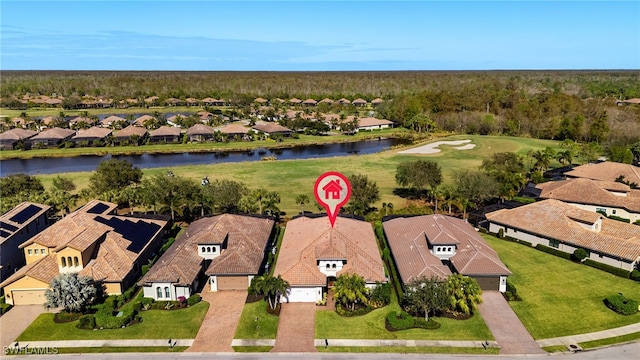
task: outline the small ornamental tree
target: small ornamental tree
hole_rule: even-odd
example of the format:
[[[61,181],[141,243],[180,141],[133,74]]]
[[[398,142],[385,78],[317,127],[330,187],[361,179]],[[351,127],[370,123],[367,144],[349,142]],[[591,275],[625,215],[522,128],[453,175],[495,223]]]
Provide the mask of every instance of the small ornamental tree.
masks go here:
[[[460,312],[466,315],[470,315],[473,311],[477,310],[477,304],[482,303],[482,291],[477,283],[475,279],[459,274],[454,274],[448,277],[446,286],[450,304],[449,302],[450,309],[454,312]]]
[[[346,307],[351,311],[354,311],[356,303],[368,304],[368,291],[364,278],[356,274],[347,274],[349,273],[338,276],[334,284],[334,298],[336,302]]]
[[[581,261],[582,261],[589,256],[586,250],[581,248],[579,248],[574,251],[573,256],[576,260]]]
[[[438,311],[446,308],[449,303],[447,295],[446,283],[435,277],[430,278],[423,277],[414,279],[414,280],[407,284],[405,293],[406,307],[408,311],[414,314],[424,314],[425,321],[428,321],[430,313],[434,314]]]
[[[62,307],[68,312],[83,312],[87,306],[93,303],[96,298],[97,290],[94,281],[91,277],[81,276],[77,273],[62,273],[52,280],[50,287],[45,292],[46,302],[44,306],[48,309]]]

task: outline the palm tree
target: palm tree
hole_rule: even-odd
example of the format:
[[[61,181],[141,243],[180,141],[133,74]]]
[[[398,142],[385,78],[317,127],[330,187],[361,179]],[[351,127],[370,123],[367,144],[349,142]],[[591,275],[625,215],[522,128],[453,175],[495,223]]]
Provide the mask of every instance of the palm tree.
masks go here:
[[[573,155],[571,150],[566,150],[557,153],[557,159],[563,166],[566,164],[571,165],[573,160]]]
[[[339,276],[334,284],[334,299],[341,304],[353,311],[355,308],[356,303],[360,302],[364,304],[368,303],[368,291],[365,285],[364,279],[360,276],[356,274],[344,274]]]
[[[392,213],[394,205],[393,204],[393,203],[388,202],[390,203],[383,202],[382,205],[383,217],[387,215],[387,213]]]
[[[477,283],[475,279],[459,274],[454,274],[449,277],[446,284],[447,294],[449,298],[451,310],[455,312],[461,312],[466,315],[470,315],[473,311],[477,310],[477,304],[482,303],[482,291]]]
[[[62,273],[53,279],[49,287],[45,292],[46,301],[45,308],[49,309],[61,307],[68,312],[81,312],[95,300],[97,292],[94,281],[91,277],[81,276],[76,273]]]
[[[308,203],[309,203],[310,199],[308,195],[306,194],[300,194],[296,196],[295,199],[296,204],[300,204],[301,206],[301,214],[305,215],[304,214],[304,205]]]
[[[289,282],[285,280],[279,274],[276,278],[273,275],[268,274],[254,278],[253,284],[256,290],[259,294],[263,294],[267,299],[269,306],[272,310],[276,308],[278,302],[280,297],[285,294],[290,286]]]

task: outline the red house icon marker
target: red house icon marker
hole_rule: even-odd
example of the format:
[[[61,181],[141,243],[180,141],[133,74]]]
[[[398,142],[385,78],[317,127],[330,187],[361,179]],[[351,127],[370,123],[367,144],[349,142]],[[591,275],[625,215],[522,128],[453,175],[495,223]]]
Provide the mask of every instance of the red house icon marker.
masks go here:
[[[340,199],[340,193],[343,189],[341,185],[340,184],[339,180],[332,180],[321,189],[324,190],[325,194],[325,196],[324,194],[325,199],[331,199],[336,200]]]

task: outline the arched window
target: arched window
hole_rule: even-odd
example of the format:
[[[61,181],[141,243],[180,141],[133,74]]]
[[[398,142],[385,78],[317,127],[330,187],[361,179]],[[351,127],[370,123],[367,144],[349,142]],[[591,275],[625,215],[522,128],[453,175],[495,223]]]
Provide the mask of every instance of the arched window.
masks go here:
[[[162,298],[162,291],[161,287],[157,287],[156,292],[157,290],[157,298]]]
[[[215,253],[216,251],[216,247],[212,247],[212,252]]]
[[[170,298],[170,294],[169,287],[165,287],[164,289],[165,293],[165,297],[168,298]]]
[[[329,269],[330,268],[330,264],[327,263],[326,265],[326,269]]]
[[[207,247],[207,252],[210,253],[211,251],[211,247]]]
[[[451,252],[452,250],[451,246],[450,248],[449,246],[447,249],[448,252]]]
[[[69,267],[73,266],[72,263],[73,265],[72,260],[72,259],[69,255],[69,257],[67,257],[67,262]]]
[[[77,267],[79,266],[79,261],[77,256],[75,256],[74,259],[74,266]]]
[[[332,264],[332,268],[335,269],[336,269],[336,264],[334,264],[336,263]]]
[[[67,266],[66,259],[65,257],[61,257],[61,262],[63,267],[66,267]]]
[[[203,253],[206,251],[206,248],[203,246],[201,250]]]

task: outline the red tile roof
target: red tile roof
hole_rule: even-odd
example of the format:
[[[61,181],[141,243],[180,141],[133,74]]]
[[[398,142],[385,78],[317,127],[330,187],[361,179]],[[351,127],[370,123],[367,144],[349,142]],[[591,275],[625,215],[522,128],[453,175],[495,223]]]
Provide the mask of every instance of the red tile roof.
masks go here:
[[[633,190],[628,186],[622,183],[601,181],[596,181],[585,178],[575,178],[567,180],[548,182],[536,185],[536,188],[541,190],[539,197],[543,199],[554,199],[572,203],[596,205],[625,209],[631,212],[640,213],[640,190]],[[620,194],[624,193],[626,196],[615,195],[612,191]]]
[[[230,124],[220,128],[215,129],[225,134],[247,134],[249,130],[245,126],[238,124]]]
[[[215,133],[215,129],[209,126],[202,124],[195,124],[186,131],[187,135],[210,135]]]
[[[587,178],[595,180],[609,181],[613,181],[621,175],[625,175],[625,181],[634,182],[640,186],[640,167],[629,164],[625,164],[605,161],[598,163],[581,165],[566,173],[565,176]]]
[[[9,130],[0,134],[0,141],[12,140],[16,141],[26,139],[31,137],[37,134],[37,132],[32,130],[18,128],[14,128],[14,129]]]
[[[592,251],[613,256],[630,261],[636,261],[640,256],[640,226],[630,224],[605,218],[599,214],[584,210],[557,200],[548,199],[509,210],[503,209],[485,215],[490,222],[506,226],[547,238],[557,240]],[[583,228],[579,223],[593,224],[601,220],[601,225],[598,231],[593,231]]]
[[[135,126],[131,125],[121,130],[116,132],[114,136],[116,138],[128,138],[133,135],[137,135],[141,137],[142,137],[147,133],[147,129],[143,127]]]
[[[180,128],[176,127],[166,126],[161,126],[161,127],[157,129],[150,132],[149,135],[151,137],[175,136],[174,137],[180,136]]]
[[[53,128],[47,129],[39,133],[31,138],[31,140],[54,139],[62,140],[72,136],[76,133],[74,130],[59,128],[55,127]]]
[[[289,133],[292,131],[288,128],[280,125],[276,123],[270,122],[257,122],[252,128],[257,131],[261,131],[268,134],[275,133]]]
[[[112,133],[112,130],[107,128],[95,127],[95,126],[85,130],[80,130],[71,138],[74,140],[79,140],[88,138],[91,139],[97,138],[102,139],[106,137]]]
[[[384,269],[371,224],[366,222],[342,217],[337,220],[334,228],[331,227],[327,217],[313,218],[301,217],[288,222],[283,239],[278,259],[274,273],[279,274],[292,285],[326,285],[326,276],[319,271],[317,261],[321,259],[346,259],[347,263],[337,275],[352,273],[360,275],[368,282],[385,281]]]

